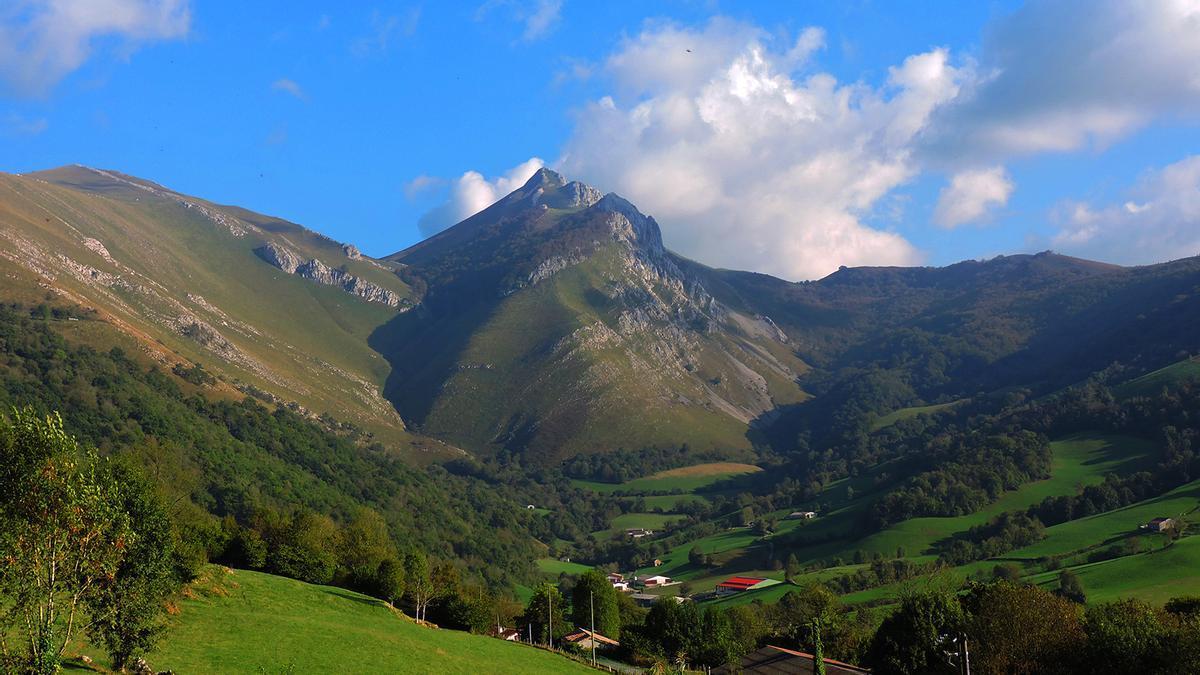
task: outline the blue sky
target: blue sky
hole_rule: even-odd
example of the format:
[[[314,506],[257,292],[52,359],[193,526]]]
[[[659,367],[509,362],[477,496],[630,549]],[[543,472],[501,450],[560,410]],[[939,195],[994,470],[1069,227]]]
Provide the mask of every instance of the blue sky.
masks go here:
[[[761,270],[794,279],[819,277],[841,264],[947,264],[961,259],[1047,249],[1132,264],[1200,254],[1200,6],[1189,0],[1134,6],[1115,2],[828,2],[588,2],[523,0],[458,3],[244,3],[171,0],[19,0],[0,12],[0,170],[22,172],[72,163],[117,169],[199,196],[285,217],[381,256],[402,248],[502,194],[542,162],[629,198],[661,222],[668,246],[713,265]]]

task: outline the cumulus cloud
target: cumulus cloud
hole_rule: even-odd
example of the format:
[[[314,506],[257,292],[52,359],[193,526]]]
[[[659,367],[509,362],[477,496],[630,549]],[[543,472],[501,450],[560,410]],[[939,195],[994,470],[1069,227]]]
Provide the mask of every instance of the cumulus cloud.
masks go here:
[[[1147,174],[1130,190],[1129,199],[1123,203],[1098,206],[1083,202],[1066,202],[1059,207],[1057,217],[1059,229],[1053,239],[1054,246],[1064,252],[1125,264],[1144,264],[1196,255],[1200,254],[1200,155],[1193,155],[1183,160]]]
[[[930,155],[944,161],[991,162],[1022,154],[1071,151],[1088,147],[1102,147],[1162,117],[1200,115],[1200,3],[1193,0],[1164,0],[1160,2],[1128,2],[1124,0],[1035,0],[994,23],[986,34],[983,49],[957,103],[938,112],[924,141]]]
[[[956,96],[960,74],[942,48],[912,56],[890,69],[887,82],[876,89],[859,83],[842,84],[829,74],[812,71],[811,56],[824,45],[823,32],[805,29],[794,41],[782,41],[755,26],[718,18],[698,29],[656,23],[622,44],[605,65],[617,92],[582,109],[561,161],[564,173],[626,196],[660,221],[669,247],[712,265],[761,271],[793,279],[822,277],[843,265],[897,265],[918,263],[922,255],[899,234],[871,227],[864,222],[885,195],[911,178],[918,169],[910,159],[912,139],[923,129],[933,109]]]
[[[92,55],[94,43],[101,38],[116,38],[126,55],[144,43],[183,37],[188,33],[191,20],[188,0],[9,0],[0,7],[0,77],[16,92],[23,95],[43,95],[65,76],[83,65]]]
[[[503,175],[489,180],[477,171],[468,171],[452,182],[447,200],[421,217],[418,222],[418,228],[422,236],[427,237],[437,233],[486,208],[499,199],[523,185],[534,173],[546,164],[541,158],[533,157],[509,170]],[[434,179],[426,176],[420,176],[405,187],[427,188]]]
[[[293,80],[286,78],[281,78],[272,83],[271,88],[276,91],[280,91],[288,94],[300,100],[306,100],[307,98],[305,93],[301,86]]]
[[[934,219],[937,224],[946,228],[953,228],[966,223],[977,221],[984,217],[991,208],[1005,205],[1015,186],[1003,166],[993,168],[962,171],[953,176],[949,185],[941,190],[935,209]]]

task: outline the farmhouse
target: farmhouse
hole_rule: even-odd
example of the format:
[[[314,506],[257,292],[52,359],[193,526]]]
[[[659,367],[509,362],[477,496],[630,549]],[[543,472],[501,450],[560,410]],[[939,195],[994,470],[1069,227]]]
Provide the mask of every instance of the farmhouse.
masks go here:
[[[626,535],[632,538],[637,539],[653,535],[655,533],[651,530],[642,528],[631,528],[626,530]]]
[[[717,595],[727,595],[766,587],[778,584],[778,581],[766,578],[752,577],[734,576],[722,582],[717,585],[715,591]]]
[[[800,519],[805,520],[812,519],[816,518],[817,514],[815,511],[796,511],[789,514],[787,518],[790,519]]]
[[[581,628],[576,632],[568,635],[563,638],[566,642],[577,645],[584,650],[590,650],[594,645],[597,650],[601,650],[613,648],[619,646],[619,642],[598,633],[593,633],[586,629]]]
[[[1143,528],[1158,532],[1168,531],[1174,527],[1175,522],[1172,518],[1160,517],[1149,521]]]
[[[627,592],[631,590],[630,584],[628,582],[621,580],[623,581],[612,581],[610,582],[613,588],[621,592]]]

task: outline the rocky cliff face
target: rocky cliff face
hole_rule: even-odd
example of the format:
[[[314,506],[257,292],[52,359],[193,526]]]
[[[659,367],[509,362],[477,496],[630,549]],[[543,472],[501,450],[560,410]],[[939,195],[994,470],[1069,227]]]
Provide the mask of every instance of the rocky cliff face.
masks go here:
[[[406,312],[411,306],[396,293],[340,269],[332,268],[316,258],[304,260],[293,251],[277,243],[270,242],[255,249],[255,253],[262,259],[283,271],[321,284],[339,287],[352,294],[371,302],[377,302]]]

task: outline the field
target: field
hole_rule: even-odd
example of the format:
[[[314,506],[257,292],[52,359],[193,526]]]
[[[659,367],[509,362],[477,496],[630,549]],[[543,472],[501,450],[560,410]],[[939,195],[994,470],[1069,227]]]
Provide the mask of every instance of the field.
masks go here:
[[[872,422],[870,426],[870,431],[877,431],[892,425],[904,419],[908,419],[923,414],[931,414],[946,409],[959,403],[959,401],[952,401],[946,403],[912,407],[899,409],[887,414],[881,416]]]
[[[208,575],[216,580],[203,586],[193,599],[184,600],[163,645],[146,659],[157,669],[185,673],[309,673],[318,672],[465,673],[559,673],[584,672],[588,669],[565,658],[527,646],[457,631],[424,628],[399,615],[377,600],[342,589],[310,585],[279,577],[247,571],[227,572],[213,566]]]
[[[543,573],[557,578],[560,574],[564,573],[576,575],[591,569],[589,566],[576,563],[562,561],[549,558],[543,558],[536,561],[538,567]]]
[[[1200,380],[1200,358],[1190,358],[1170,365],[1117,386],[1113,392],[1123,398],[1156,394],[1164,388],[1180,382]]]
[[[609,493],[622,492],[632,494],[654,492],[666,492],[679,491],[685,493],[702,489],[727,478],[762,471],[759,467],[748,464],[727,462],[701,464],[664,471],[621,484],[579,480],[571,481],[578,487],[601,493]]]
[[[852,573],[863,565],[850,564],[858,551],[893,558],[899,553],[915,561],[933,561],[936,557],[936,543],[1005,512],[1027,508],[1052,495],[1074,494],[1081,486],[1099,483],[1107,473],[1126,475],[1149,467],[1154,450],[1153,444],[1134,438],[1094,433],[1076,435],[1053,442],[1054,461],[1052,477],[1013,490],[977,513],[951,518],[915,518],[858,539],[837,534],[852,532],[872,498],[870,475],[831,483],[819,500],[830,507],[815,522],[780,520],[777,532],[765,539],[747,528],[734,528],[678,546],[662,556],[664,564],[658,571],[691,583],[695,591],[708,590],[725,577],[740,574],[782,579],[782,571],[760,570],[767,545],[774,546],[776,559],[794,552],[803,566],[840,559],[843,565],[805,573],[796,580],[801,585]],[[1048,528],[1045,541],[1003,557],[1028,565],[1045,555],[1078,556],[1082,562],[1088,553],[1136,534],[1138,524],[1160,515],[1177,516],[1200,505],[1200,483],[1193,483],[1160,497],[1118,510]],[[1142,554],[1147,558],[1183,562],[1159,569],[1147,562],[1134,583],[1122,577],[1120,568],[1133,565],[1137,556],[1114,567],[1111,561],[1087,572],[1096,587],[1094,598],[1114,597],[1128,587],[1135,595],[1152,598],[1169,593],[1170,579],[1163,570],[1180,568],[1195,555],[1200,555],[1200,545],[1189,545],[1158,554]],[[724,606],[758,600],[775,601],[793,587],[783,585],[713,601]],[[867,602],[893,597],[906,583],[847,594],[846,602]],[[991,570],[996,560],[973,563],[944,573],[961,581],[974,572]],[[696,568],[687,559],[693,546],[714,557],[714,568]],[[1183,581],[1200,576],[1170,573]],[[848,488],[854,487],[854,497],[847,500]],[[783,517],[787,509],[771,515]],[[1199,588],[1200,583],[1193,583],[1188,590]]]

